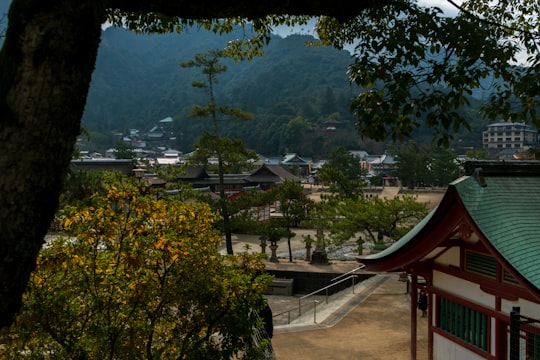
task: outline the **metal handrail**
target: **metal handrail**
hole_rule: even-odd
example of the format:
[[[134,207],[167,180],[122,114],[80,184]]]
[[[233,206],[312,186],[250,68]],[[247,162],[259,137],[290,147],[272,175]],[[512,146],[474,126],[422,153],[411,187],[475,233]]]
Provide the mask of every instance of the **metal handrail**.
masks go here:
[[[350,275],[350,276],[344,279],[340,280],[320,289],[308,294],[303,296],[299,298],[298,314],[300,317],[301,313],[301,301],[304,299],[314,295],[324,290],[326,290],[325,299],[326,304],[328,304],[328,289],[343,282],[347,280],[352,279],[353,294],[355,293],[354,291],[355,279],[358,278],[358,275]]]
[[[348,275],[364,268],[365,268],[365,264],[361,264],[360,266],[346,273],[340,275],[330,280],[331,282]]]
[[[293,308],[276,314],[273,314],[273,318],[279,317],[280,316],[286,313],[287,315],[287,324],[290,324],[291,320],[291,312],[296,310],[296,308]]]

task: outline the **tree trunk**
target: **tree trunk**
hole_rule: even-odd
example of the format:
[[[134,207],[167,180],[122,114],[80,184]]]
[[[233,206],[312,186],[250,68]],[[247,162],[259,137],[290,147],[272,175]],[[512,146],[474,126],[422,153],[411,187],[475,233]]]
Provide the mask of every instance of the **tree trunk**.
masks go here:
[[[9,16],[9,24],[4,45],[0,53],[0,186],[0,200],[3,205],[0,209],[0,328],[9,325],[21,305],[21,296],[24,291],[31,272],[35,267],[35,261],[57,207],[63,181],[69,166],[74,144],[80,131],[79,127],[94,66],[101,33],[101,24],[104,17],[103,9],[96,8],[96,1],[90,0],[67,1],[13,0]]]

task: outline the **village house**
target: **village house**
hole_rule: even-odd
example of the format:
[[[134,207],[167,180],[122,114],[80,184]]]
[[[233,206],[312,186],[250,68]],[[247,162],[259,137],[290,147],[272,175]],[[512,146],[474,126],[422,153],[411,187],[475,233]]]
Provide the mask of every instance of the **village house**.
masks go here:
[[[229,194],[237,193],[252,189],[256,187],[262,190],[265,190],[278,184],[286,180],[290,180],[300,182],[300,178],[290,173],[280,165],[263,164],[248,174],[225,174],[224,179],[225,192]],[[217,174],[210,174],[205,170],[203,166],[187,166],[184,170],[184,174],[178,177],[177,181],[191,184],[194,189],[201,188],[208,188],[215,193],[219,193],[219,178]]]
[[[465,163],[465,175],[450,184],[439,205],[407,234],[382,252],[358,258],[369,272],[401,272],[403,280],[407,280],[411,298],[411,359],[416,359],[417,316],[423,316],[417,309],[419,292],[424,290],[427,295],[427,321],[428,347],[428,359],[540,359],[540,163],[536,161],[477,161]]]

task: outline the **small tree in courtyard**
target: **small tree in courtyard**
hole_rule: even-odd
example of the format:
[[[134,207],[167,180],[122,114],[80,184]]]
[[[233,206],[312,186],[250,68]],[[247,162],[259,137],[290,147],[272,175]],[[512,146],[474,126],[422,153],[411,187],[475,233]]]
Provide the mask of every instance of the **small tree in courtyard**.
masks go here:
[[[428,209],[426,204],[417,202],[415,197],[410,195],[388,199],[376,197],[370,198],[344,199],[340,202],[324,207],[324,218],[329,228],[331,243],[338,246],[351,239],[360,236],[375,246],[383,247],[399,239],[427,215]]]
[[[204,107],[196,106],[189,115],[191,117],[197,117],[210,118],[212,121],[212,132],[207,132],[200,137],[197,151],[207,154],[211,154],[217,157],[218,165],[220,208],[226,243],[227,253],[233,255],[231,223],[225,186],[224,176],[226,165],[226,158],[225,154],[235,155],[238,161],[238,155],[242,155],[244,160],[253,159],[255,154],[247,151],[242,140],[238,140],[234,141],[220,137],[218,123],[221,117],[230,117],[236,119],[252,119],[253,115],[236,108],[218,105],[215,96],[214,86],[218,84],[217,75],[226,71],[228,67],[220,62],[220,59],[227,56],[226,51],[214,50],[204,54],[197,54],[193,60],[180,64],[185,68],[198,67],[206,78],[205,82],[193,82],[191,86],[205,90],[209,98],[208,104]]]
[[[278,185],[275,191],[279,205],[279,210],[283,217],[283,223],[287,230],[287,239],[289,255],[289,261],[292,262],[292,252],[290,239],[295,235],[291,230],[292,227],[297,227],[307,216],[307,212],[310,207],[312,202],[304,193],[303,185],[293,180],[286,180]]]

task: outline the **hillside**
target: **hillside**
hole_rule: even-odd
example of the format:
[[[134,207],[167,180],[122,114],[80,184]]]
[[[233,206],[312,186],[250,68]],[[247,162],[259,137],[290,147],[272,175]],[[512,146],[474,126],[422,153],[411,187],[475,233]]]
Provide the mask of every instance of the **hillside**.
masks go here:
[[[222,124],[223,135],[243,138],[249,147],[266,154],[278,154],[288,151],[316,157],[328,154],[337,144],[352,148],[361,148],[371,152],[378,152],[385,149],[387,145],[363,139],[356,133],[355,120],[349,110],[349,101],[361,91],[348,83],[346,71],[352,60],[349,52],[328,48],[307,47],[304,42],[315,40],[310,36],[290,35],[284,38],[275,35],[266,50],[264,57],[236,64],[228,63],[229,70],[221,76],[217,94],[219,103],[235,106],[255,114],[255,120],[249,123]],[[202,92],[191,87],[192,81],[203,79],[196,69],[181,69],[179,63],[192,59],[195,54],[223,47],[229,39],[244,36],[240,31],[224,36],[192,29],[179,34],[140,35],[121,29],[111,27],[104,31],[82,124],[92,133],[92,141],[88,149],[100,151],[113,146],[118,139],[111,132],[127,134],[130,129],[139,129],[143,134],[153,128],[161,119],[171,116],[174,141],[168,145],[185,152],[189,150],[209,121],[188,119],[187,114],[195,104],[204,105],[207,101]],[[471,98],[472,106],[463,111],[471,124],[472,132],[462,131],[456,135],[455,148],[481,147],[481,133],[488,123],[477,114],[481,101]],[[425,144],[431,141],[432,131],[420,129],[413,134],[418,143]],[[338,120],[340,125],[332,132],[326,131],[326,120]],[[10,1],[0,1],[0,14],[5,14]],[[488,89],[474,95],[479,99],[486,99]],[[0,23],[0,31],[6,26],[4,18],[4,24]]]
[[[313,37],[305,35],[293,35],[283,38],[275,35],[266,49],[264,56],[240,63],[227,62],[228,71],[220,75],[216,93],[218,103],[238,107],[255,115],[255,120],[248,122],[237,121],[219,124],[224,136],[244,138],[247,146],[263,154],[278,154],[286,152],[296,152],[305,156],[324,157],[338,145],[375,152],[383,150],[386,146],[361,139],[355,128],[355,120],[349,109],[349,101],[361,91],[354,85],[350,85],[347,78],[347,67],[352,61],[350,53],[332,48],[307,46],[306,41],[314,41]],[[194,105],[204,105],[208,101],[202,91],[191,86],[191,82],[204,80],[198,68],[183,69],[178,64],[192,59],[195,54],[223,47],[228,40],[242,34],[236,33],[220,36],[204,31],[191,30],[182,34],[140,35],[119,28],[109,28],[104,31],[83,120],[84,126],[92,131],[93,147],[112,147],[116,141],[111,134],[112,129],[126,134],[133,127],[145,133],[155,126],[160,120],[170,116],[174,119],[171,129],[175,140],[170,142],[169,146],[185,152],[192,150],[192,145],[204,129],[208,128],[209,120],[188,118],[187,115]],[[464,132],[456,137],[462,147],[479,146],[485,123],[472,120],[473,134]],[[431,141],[431,132],[420,129],[415,135],[421,144]],[[335,120],[338,124],[335,130],[328,131],[327,120]],[[473,109],[470,119],[477,118]]]
[[[355,147],[359,140],[354,134],[354,119],[349,112],[349,100],[358,91],[349,85],[346,74],[347,66],[351,61],[349,52],[330,48],[306,46],[306,41],[315,40],[310,36],[294,35],[286,38],[275,36],[265,50],[264,57],[236,64],[228,62],[228,71],[219,76],[220,84],[215,88],[219,103],[237,107],[255,114],[255,120],[249,123],[223,125],[224,135],[244,138],[248,146],[264,153],[276,153],[284,151],[313,152],[313,143],[319,148],[333,147],[334,139],[326,136],[324,123],[331,115],[340,121],[345,134],[352,134],[340,139]],[[146,132],[162,119],[169,116],[174,118],[173,129],[177,141],[173,146],[180,150],[188,151],[208,122],[200,119],[188,119],[187,115],[194,105],[204,105],[207,100],[203,92],[192,87],[191,82],[204,80],[198,69],[183,69],[178,64],[192,59],[195,54],[222,47],[227,40],[238,34],[221,37],[201,31],[192,31],[181,35],[173,34],[145,36],[110,27],[104,33],[83,119],[84,126],[105,136],[113,129],[126,133],[132,127]],[[293,125],[289,126],[290,134],[285,133],[287,125],[296,117],[302,117],[310,124],[306,129]],[[305,135],[305,141],[298,142],[297,131]]]

